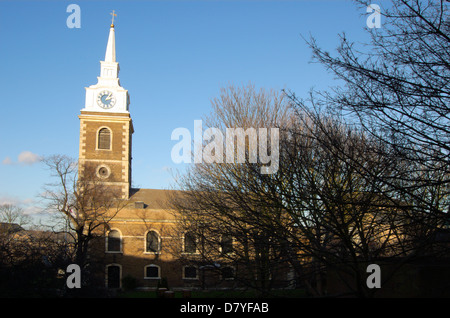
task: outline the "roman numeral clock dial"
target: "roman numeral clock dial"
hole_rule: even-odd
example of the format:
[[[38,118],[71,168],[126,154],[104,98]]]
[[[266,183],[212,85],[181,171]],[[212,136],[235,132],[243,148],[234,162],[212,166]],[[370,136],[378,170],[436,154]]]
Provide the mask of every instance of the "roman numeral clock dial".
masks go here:
[[[101,92],[100,92],[97,97],[97,102],[99,106],[105,109],[109,109],[113,107],[115,105],[116,101],[116,100],[112,92],[106,90]]]

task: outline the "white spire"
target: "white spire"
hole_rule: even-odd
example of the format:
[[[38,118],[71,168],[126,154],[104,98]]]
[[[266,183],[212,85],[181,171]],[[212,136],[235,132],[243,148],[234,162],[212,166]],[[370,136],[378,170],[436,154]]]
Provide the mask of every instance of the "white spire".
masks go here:
[[[106,50],[105,59],[104,61],[107,62],[116,62],[115,40],[115,33],[114,26],[115,25],[111,24],[107,46]]]
[[[100,74],[97,84],[86,87],[86,101],[84,111],[124,113],[129,113],[129,103],[130,103],[128,91],[121,87],[118,75],[120,69],[119,64],[116,60],[115,40],[114,19],[111,23],[106,52],[104,61],[100,61]],[[115,105],[108,108],[102,108],[99,101],[100,96],[106,92],[115,98]],[[115,15],[113,10],[113,20]]]
[[[113,85],[113,83],[117,83],[114,85],[120,85],[118,81],[119,69],[119,65],[116,59],[115,39],[115,35],[114,24],[111,24],[110,29],[107,46],[104,61],[101,61],[101,69],[100,76],[99,80],[103,81],[105,80],[108,82],[102,82],[108,85]]]

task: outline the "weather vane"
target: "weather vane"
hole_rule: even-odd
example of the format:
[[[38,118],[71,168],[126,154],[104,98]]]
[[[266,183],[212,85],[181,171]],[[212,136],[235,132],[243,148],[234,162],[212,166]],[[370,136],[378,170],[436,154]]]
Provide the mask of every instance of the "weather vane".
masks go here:
[[[111,27],[114,27],[114,17],[118,15],[116,13],[115,15],[115,10],[113,10],[112,13],[110,13],[112,16],[112,20]]]

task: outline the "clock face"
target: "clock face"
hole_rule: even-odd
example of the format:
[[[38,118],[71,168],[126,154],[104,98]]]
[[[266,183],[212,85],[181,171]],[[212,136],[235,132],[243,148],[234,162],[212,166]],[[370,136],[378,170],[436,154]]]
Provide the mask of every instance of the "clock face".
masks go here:
[[[106,90],[99,93],[97,98],[97,102],[99,106],[105,109],[109,109],[113,107],[115,104],[116,100],[112,92]]]

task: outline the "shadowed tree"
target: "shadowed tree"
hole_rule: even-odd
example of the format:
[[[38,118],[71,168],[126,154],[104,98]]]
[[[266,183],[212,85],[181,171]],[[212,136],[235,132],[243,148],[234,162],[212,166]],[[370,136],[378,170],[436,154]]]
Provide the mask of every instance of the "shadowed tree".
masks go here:
[[[370,29],[371,42],[365,47],[358,46],[342,34],[336,57],[320,48],[313,37],[308,41],[313,53],[313,60],[323,65],[345,84],[329,92],[315,92],[310,101],[298,100],[291,94],[292,98],[304,108],[314,108],[314,105],[321,105],[345,117],[348,121],[359,125],[365,132],[387,147],[380,148],[381,155],[391,159],[393,170],[389,175],[384,175],[382,182],[390,189],[392,197],[411,205],[411,222],[422,226],[417,241],[429,240],[436,228],[446,222],[449,203],[450,100],[450,39],[449,2],[442,0],[438,1],[418,0],[395,0],[381,8],[383,18],[381,28]],[[355,1],[365,9],[371,1]],[[366,169],[365,174],[371,174],[370,169]]]
[[[326,293],[324,279],[327,270],[333,270],[341,276],[344,283],[349,282],[350,291],[359,296],[371,296],[373,292],[368,290],[366,284],[366,267],[369,262],[386,257],[395,257],[411,251],[410,240],[405,238],[405,207],[393,199],[382,180],[395,170],[390,159],[379,155],[385,146],[361,130],[347,125],[334,115],[323,111],[312,112],[306,109],[294,112],[291,104],[281,96],[267,100],[255,97],[253,88],[230,89],[224,91],[208,122],[208,127],[254,127],[271,126],[280,128],[278,171],[272,174],[262,174],[258,163],[250,162],[248,152],[244,163],[197,164],[181,179],[180,186],[186,193],[173,202],[178,215],[182,234],[188,232],[196,234],[199,259],[208,264],[233,264],[241,269],[239,282],[267,293],[276,279],[277,270],[294,270],[302,286],[306,286],[311,294],[322,295]],[[222,253],[223,241],[232,236],[233,253]],[[276,108],[270,103],[275,100],[284,101]],[[247,150],[251,141],[246,140]],[[272,105],[268,111],[266,105]]]
[[[42,197],[46,200],[48,211],[57,213],[65,223],[61,231],[65,233],[70,237],[67,241],[69,251],[71,256],[69,261],[79,265],[82,270],[86,270],[93,258],[87,258],[91,240],[104,235],[104,231],[108,229],[108,223],[125,205],[125,201],[121,197],[119,192],[104,184],[97,175],[94,169],[85,166],[82,177],[77,174],[78,162],[66,156],[58,155],[46,157],[43,161],[47,166],[51,172],[56,182],[45,185]]]
[[[222,90],[220,96],[212,101],[214,112],[203,121],[207,127],[216,129],[228,139],[227,128],[242,128],[242,134],[237,134],[229,140],[215,140],[217,147],[208,151],[212,157],[216,154],[223,155],[223,161],[219,163],[206,163],[196,164],[180,181],[179,187],[184,191],[183,195],[172,198],[179,222],[179,236],[183,238],[187,232],[195,237],[196,253],[182,251],[179,255],[187,261],[195,262],[203,268],[209,268],[228,278],[233,278],[236,283],[258,290],[264,294],[269,291],[277,275],[276,268],[287,261],[280,259],[281,250],[275,249],[273,237],[269,230],[260,223],[264,219],[261,215],[269,213],[266,206],[252,203],[253,193],[247,187],[250,181],[260,182],[253,175],[257,169],[259,174],[266,161],[252,153],[260,140],[257,135],[258,128],[278,128],[290,119],[290,111],[282,94],[271,91],[256,90],[252,84],[241,88],[231,86]],[[268,143],[266,148],[258,148],[255,150],[270,152],[274,145]],[[246,159],[238,161],[239,153]],[[232,163],[224,158],[233,158]],[[235,148],[228,148],[230,142]],[[278,166],[278,158],[276,163],[270,162]]]

